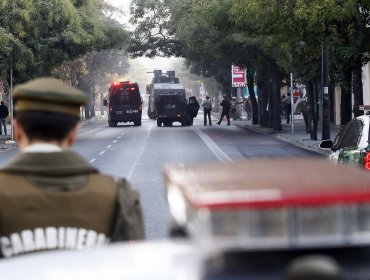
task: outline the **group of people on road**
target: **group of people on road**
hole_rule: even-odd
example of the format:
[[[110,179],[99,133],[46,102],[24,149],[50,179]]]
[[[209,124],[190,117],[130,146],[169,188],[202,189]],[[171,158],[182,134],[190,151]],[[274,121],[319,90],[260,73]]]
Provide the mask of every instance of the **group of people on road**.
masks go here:
[[[220,106],[222,106],[222,110],[220,118],[217,124],[220,125],[224,117],[226,117],[227,121],[227,125],[230,125],[230,118],[229,113],[231,105],[226,96],[223,96],[223,100],[221,101]],[[204,126],[208,125],[207,124],[207,119],[209,124],[211,126],[212,126],[211,115],[212,107],[212,103],[210,100],[209,96],[206,96],[206,98],[202,104],[203,109],[204,113]]]
[[[230,113],[234,120],[240,118],[240,113],[237,106],[238,106],[238,102],[237,102],[235,97],[232,98],[230,103],[226,95],[224,95],[220,105],[222,109],[219,121],[218,120],[217,124],[220,125],[222,121],[226,116],[227,124],[228,125],[230,125]],[[209,96],[206,96],[206,98],[204,101],[202,105],[204,113],[204,126],[208,125],[207,124],[207,119],[209,124],[211,126],[212,126],[211,117],[212,106],[212,102],[210,100]],[[249,100],[246,100],[246,105],[245,106],[247,114],[248,119],[252,118],[251,117],[251,105]]]

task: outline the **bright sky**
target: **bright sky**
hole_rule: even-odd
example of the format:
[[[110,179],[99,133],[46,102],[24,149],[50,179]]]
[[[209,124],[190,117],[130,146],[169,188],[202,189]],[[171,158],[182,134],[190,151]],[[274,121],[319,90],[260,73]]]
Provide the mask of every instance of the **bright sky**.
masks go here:
[[[114,6],[118,7],[123,8],[125,14],[124,18],[119,19],[119,21],[123,23],[127,23],[129,20],[129,7],[131,0],[106,0],[106,2],[107,2]]]
[[[131,0],[105,0],[109,3],[117,7],[122,7],[125,11],[129,11],[129,7]]]
[[[157,57],[153,59],[144,58],[140,58],[136,59],[144,66],[143,72],[152,71],[155,69],[162,69],[163,71],[172,70],[170,65],[172,60],[174,59],[168,58]],[[108,2],[113,5],[118,7],[122,7],[125,13],[125,18],[122,18],[122,22],[127,23],[129,19],[129,7],[131,0],[105,0]],[[148,74],[151,78],[152,74]]]

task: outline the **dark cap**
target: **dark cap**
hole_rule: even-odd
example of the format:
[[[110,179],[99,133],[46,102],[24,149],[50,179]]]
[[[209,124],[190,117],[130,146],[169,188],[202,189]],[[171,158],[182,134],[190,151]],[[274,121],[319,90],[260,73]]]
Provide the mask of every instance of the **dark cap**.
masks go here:
[[[15,110],[16,112],[27,111],[41,111],[66,114],[68,115],[79,116],[80,112],[80,106],[84,104],[87,100],[86,94],[82,91],[65,83],[60,80],[52,78],[37,78],[39,79],[32,80],[23,84],[18,85],[14,88],[13,97],[16,102]]]

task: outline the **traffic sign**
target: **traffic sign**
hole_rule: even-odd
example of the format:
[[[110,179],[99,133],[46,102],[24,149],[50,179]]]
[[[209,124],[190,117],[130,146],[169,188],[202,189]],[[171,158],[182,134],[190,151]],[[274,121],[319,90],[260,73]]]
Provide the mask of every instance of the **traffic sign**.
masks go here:
[[[246,70],[245,66],[240,66],[232,65],[232,87],[245,87],[246,85]]]

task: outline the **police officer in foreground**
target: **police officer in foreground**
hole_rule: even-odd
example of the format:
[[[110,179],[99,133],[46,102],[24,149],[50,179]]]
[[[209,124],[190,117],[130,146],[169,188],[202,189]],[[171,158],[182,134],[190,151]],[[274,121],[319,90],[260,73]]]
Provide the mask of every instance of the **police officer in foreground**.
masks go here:
[[[138,193],[132,189],[126,180],[103,175],[78,155],[68,149],[75,141],[79,127],[80,106],[86,103],[86,96],[82,91],[51,78],[41,78],[17,86],[14,90],[15,110],[14,133],[21,152],[13,161],[0,171],[0,256],[7,257],[43,250],[68,249],[85,249],[99,247],[109,242],[139,239],[144,239],[144,227]]]

